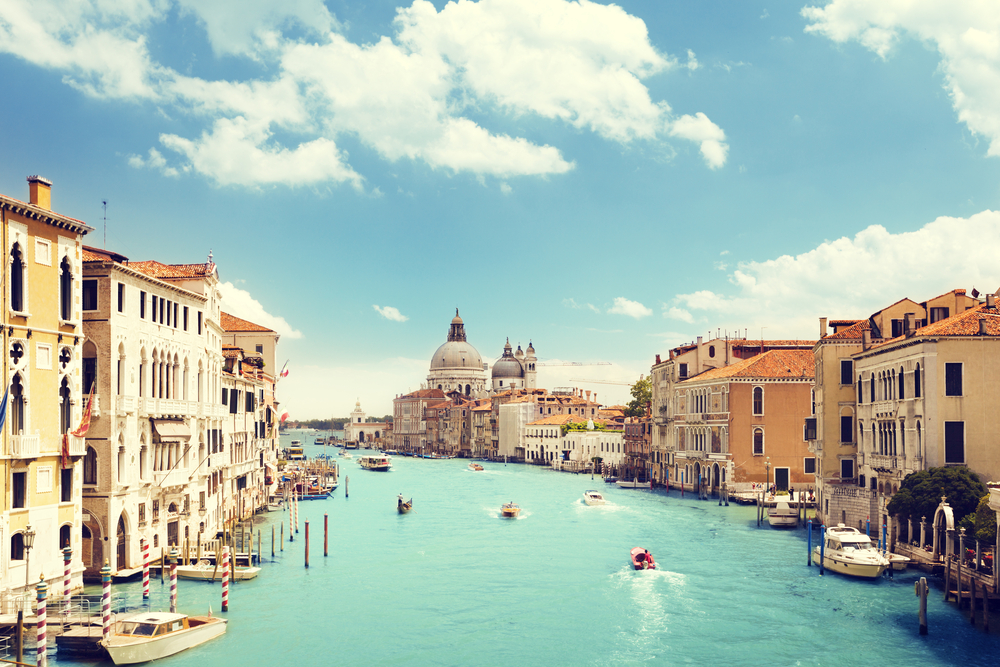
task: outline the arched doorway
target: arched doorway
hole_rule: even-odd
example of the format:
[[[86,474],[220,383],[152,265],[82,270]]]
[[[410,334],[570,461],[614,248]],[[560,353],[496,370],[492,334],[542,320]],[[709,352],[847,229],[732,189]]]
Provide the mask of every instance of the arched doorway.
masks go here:
[[[116,570],[127,569],[127,563],[126,559],[127,553],[127,547],[128,533],[125,514],[124,511],[120,516],[117,526]]]
[[[365,442],[365,434],[362,430],[361,432],[359,432],[358,438],[359,442]]]
[[[718,493],[720,489],[721,485],[721,477],[720,466],[716,463],[712,465],[711,481],[711,490],[713,495]]]
[[[694,470],[693,479],[694,491],[698,492],[701,488],[702,478],[702,468],[700,463],[695,463]]]

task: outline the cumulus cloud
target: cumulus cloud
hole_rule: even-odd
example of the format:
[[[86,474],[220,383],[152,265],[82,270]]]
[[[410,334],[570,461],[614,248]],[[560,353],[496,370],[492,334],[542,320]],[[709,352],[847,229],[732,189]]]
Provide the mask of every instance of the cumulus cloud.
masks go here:
[[[914,37],[936,48],[941,58],[940,68],[959,120],[974,134],[983,136],[989,141],[988,156],[1000,156],[1000,12],[993,0],[971,0],[957,3],[946,0],[884,0],[874,3],[863,0],[834,0],[824,7],[806,6],[801,13],[809,22],[805,31],[825,36],[838,43],[854,40],[884,59],[888,57],[894,45],[906,35]]]
[[[596,313],[600,313],[601,311],[598,307],[590,303],[582,304],[577,303],[573,298],[564,298],[562,303],[565,306],[575,309],[588,309]]]
[[[487,0],[446,3],[440,11],[426,0],[398,9],[391,34],[363,44],[350,42],[321,0],[248,0],[235,9],[225,3],[188,0],[131,0],[123,4],[94,0],[8,0],[0,5],[0,50],[62,75],[68,84],[99,100],[151,101],[163,110],[203,122],[200,135],[160,134],[159,142],[173,156],[128,157],[131,166],[156,168],[167,174],[198,173],[223,186],[345,184],[363,191],[364,180],[339,145],[345,135],[356,139],[387,161],[420,161],[433,169],[506,179],[564,174],[576,166],[558,147],[516,135],[519,120],[531,116],[555,120],[624,145],[643,140],[666,146],[671,139],[696,142],[708,167],[716,170],[726,162],[725,133],[701,112],[676,116],[667,101],[652,99],[643,79],[671,70],[700,68],[690,49],[685,63],[653,46],[644,22],[619,7],[580,0]],[[236,81],[184,75],[151,56],[146,37],[177,14],[195,17],[214,53],[250,62],[258,78]],[[497,115],[513,135],[488,127]]]
[[[161,171],[164,175],[171,176],[179,175],[177,169],[168,166],[167,162],[161,153],[154,148],[150,148],[148,152],[148,157],[144,158],[138,155],[130,155],[128,159],[128,164],[135,168],[151,168]]]
[[[626,315],[638,319],[648,316],[652,314],[652,310],[645,306],[641,303],[636,301],[632,301],[624,297],[615,297],[613,306],[607,310],[610,313]]]
[[[269,328],[286,338],[297,339],[302,338],[303,334],[294,328],[282,317],[273,315],[265,310],[264,306],[247,291],[237,287],[231,282],[220,282],[219,289],[222,299],[222,310],[240,318]]]
[[[995,248],[1000,247],[1000,212],[987,210],[967,218],[941,217],[912,232],[893,234],[876,224],[858,232],[853,238],[842,237],[795,256],[787,255],[768,260],[743,262],[729,275],[730,289],[719,292],[704,290],[676,295],[664,315],[692,324],[714,327],[731,323],[751,330],[765,325],[776,336],[815,337],[818,317],[862,318],[906,296],[920,302],[955,288],[995,291],[1000,284],[996,269]],[[961,256],[962,262],[940,260]]]
[[[377,305],[373,305],[373,307],[380,315],[389,320],[399,322],[404,322],[408,320],[408,317],[401,314],[397,308],[390,306],[381,307]]]

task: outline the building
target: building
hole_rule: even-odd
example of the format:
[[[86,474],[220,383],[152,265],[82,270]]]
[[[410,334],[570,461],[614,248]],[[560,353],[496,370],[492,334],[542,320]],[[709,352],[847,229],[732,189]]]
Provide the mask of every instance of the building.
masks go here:
[[[344,438],[345,442],[355,443],[378,446],[383,442],[387,426],[386,422],[367,421],[366,414],[360,405],[360,401],[358,400],[350,416],[350,422],[344,426]]]
[[[512,348],[507,338],[501,358],[496,361],[491,370],[491,389],[493,393],[517,389],[532,389],[536,387],[537,372],[536,368],[537,360],[533,346],[529,343],[526,354],[518,345],[517,353],[512,353]]]
[[[85,405],[85,381],[83,311],[92,306],[93,293],[83,290],[82,276],[83,260],[82,237],[93,229],[85,223],[51,210],[51,182],[39,176],[28,177],[29,200],[25,202],[0,194],[0,212],[7,256],[4,289],[3,328],[5,356],[4,381],[10,392],[3,438],[3,455],[0,459],[5,488],[0,519],[0,574],[3,590],[19,590],[35,584],[43,573],[51,585],[63,578],[63,547],[72,548],[72,585],[79,588],[88,544],[81,537],[81,486],[86,482],[84,466],[85,440],[72,434],[80,425]]]
[[[523,426],[522,440],[525,460],[530,463],[549,465],[557,469],[572,472],[592,471],[599,474],[606,470],[611,473],[619,470],[624,460],[623,432],[618,429],[608,430],[604,421],[565,414],[542,417]]]
[[[432,357],[426,387],[444,392],[457,391],[470,398],[483,398],[487,393],[486,368],[478,351],[467,341],[464,324],[456,308],[456,315],[452,320],[446,342],[437,349]]]
[[[395,398],[393,402],[393,449],[400,451],[419,453],[427,446],[428,437],[425,410],[429,405],[441,403],[447,398],[441,389],[422,389]]]

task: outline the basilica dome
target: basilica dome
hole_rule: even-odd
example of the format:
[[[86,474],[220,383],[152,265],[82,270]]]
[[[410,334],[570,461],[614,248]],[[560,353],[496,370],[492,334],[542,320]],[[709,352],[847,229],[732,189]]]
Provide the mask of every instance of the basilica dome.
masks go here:
[[[522,363],[511,354],[511,347],[508,340],[504,348],[503,356],[492,365],[492,378],[495,380],[502,378],[509,379],[519,379],[524,377],[524,369]]]
[[[456,310],[456,315],[452,320],[447,341],[438,348],[431,359],[430,371],[449,369],[477,369],[482,370],[483,364],[481,356],[475,348],[467,342],[463,322]]]

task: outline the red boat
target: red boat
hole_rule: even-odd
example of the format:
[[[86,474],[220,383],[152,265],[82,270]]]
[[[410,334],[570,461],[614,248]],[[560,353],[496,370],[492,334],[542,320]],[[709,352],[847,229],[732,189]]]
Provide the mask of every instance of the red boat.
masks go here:
[[[656,569],[656,564],[652,555],[645,549],[641,547],[637,547],[632,549],[630,553],[632,564],[635,570],[652,569]]]

